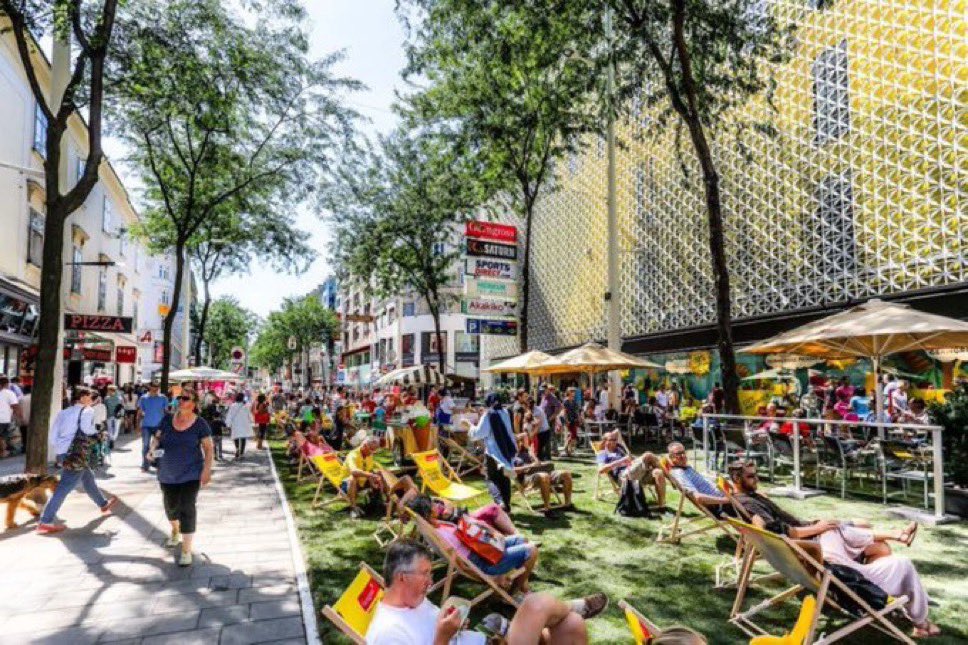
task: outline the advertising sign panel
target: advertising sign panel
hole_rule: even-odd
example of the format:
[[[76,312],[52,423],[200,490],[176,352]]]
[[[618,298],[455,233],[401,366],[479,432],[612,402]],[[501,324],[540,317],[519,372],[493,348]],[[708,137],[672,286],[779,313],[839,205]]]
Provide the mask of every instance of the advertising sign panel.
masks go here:
[[[477,257],[487,257],[508,260],[517,260],[517,246],[492,242],[471,238],[466,238],[466,249],[467,255]]]
[[[131,333],[132,329],[132,317],[101,315],[65,314],[64,319],[64,326],[65,330],[76,331],[94,331],[118,333]]]
[[[494,300],[479,298],[474,299],[466,299],[462,301],[462,313],[466,315],[494,317],[513,317],[516,313],[516,303],[508,301]]]
[[[468,318],[466,321],[467,334],[483,334],[513,336],[517,334],[518,322],[515,320],[496,320],[488,319]]]
[[[465,274],[472,277],[510,280],[514,280],[516,276],[517,263],[513,261],[487,258],[467,258],[465,264]]]
[[[510,302],[516,301],[517,297],[517,282],[470,278],[466,278],[464,286],[464,295],[469,299],[479,298],[492,299],[497,299]]]
[[[516,244],[517,240],[517,229],[515,226],[482,221],[470,221],[466,223],[465,233],[466,237],[488,240],[509,244]]]
[[[115,351],[116,363],[120,364],[125,363],[134,364],[136,361],[137,348],[129,346],[118,346]]]

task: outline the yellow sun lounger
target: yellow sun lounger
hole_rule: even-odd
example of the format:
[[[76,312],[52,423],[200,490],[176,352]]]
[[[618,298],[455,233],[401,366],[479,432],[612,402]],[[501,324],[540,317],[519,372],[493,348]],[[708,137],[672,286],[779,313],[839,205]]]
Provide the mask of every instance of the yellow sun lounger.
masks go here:
[[[626,601],[622,600],[618,604],[623,611],[633,638],[636,645],[645,645],[653,639],[662,635],[662,630],[649,620]]]
[[[416,465],[422,481],[421,492],[423,492],[428,488],[437,496],[455,502],[463,502],[481,495],[485,492],[463,484],[456,472],[437,450],[418,453],[413,453],[411,457]]]
[[[812,596],[806,596],[803,601],[797,622],[791,632],[782,636],[755,636],[750,641],[750,645],[804,645],[810,630],[814,623],[817,612],[816,598]]]
[[[385,591],[385,585],[382,577],[366,564],[362,562],[358,574],[333,606],[326,605],[321,613],[334,624],[357,645],[365,645],[366,641],[365,636],[376,610],[383,598]]]
[[[311,457],[310,462],[321,473],[311,507],[324,506],[341,500],[349,504],[349,498],[343,491],[341,485],[344,479],[345,468],[337,453],[332,452]],[[319,505],[319,498],[326,481],[334,487],[337,495]]]

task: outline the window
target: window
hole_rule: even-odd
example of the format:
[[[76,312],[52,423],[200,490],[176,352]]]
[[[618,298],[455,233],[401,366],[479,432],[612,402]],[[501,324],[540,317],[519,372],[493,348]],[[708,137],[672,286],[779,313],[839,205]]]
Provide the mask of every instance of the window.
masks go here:
[[[170,305],[170,295],[167,289],[163,289],[161,292],[160,299],[161,304],[166,305]]]
[[[834,0],[809,0],[809,5],[811,9],[820,10],[826,9],[833,5]]]
[[[825,49],[818,57],[812,67],[815,110],[814,121],[816,131],[815,142],[821,144],[837,139],[849,132],[850,126],[848,65],[847,40],[843,40],[838,46]]]
[[[33,144],[33,149],[46,159],[46,149],[48,122],[39,105],[35,105],[35,112],[34,133]]]
[[[139,319],[138,311],[139,309],[139,301],[136,299],[134,299],[132,305],[132,328],[136,333],[140,325],[138,325]]]
[[[435,332],[423,332],[421,340],[422,354],[422,361],[425,363],[437,361],[438,349],[437,336]],[[442,331],[441,336],[442,349],[446,360],[447,346],[447,332]]]
[[[127,236],[125,231],[119,231],[119,254],[125,257],[127,250]]]
[[[103,204],[102,225],[102,230],[106,233],[114,235],[115,231],[114,212],[113,205],[105,195]]]
[[[446,250],[446,246],[444,242],[437,242],[433,244],[433,254],[437,256],[441,256],[445,254]]]
[[[406,334],[401,336],[401,366],[409,366],[414,364],[415,354],[415,334]]]
[[[79,263],[83,262],[83,247],[78,244],[73,245],[71,273],[71,292],[75,294],[81,294],[82,278],[82,267]]]
[[[99,272],[98,283],[97,306],[98,312],[102,312],[106,309],[107,287],[107,269],[103,269]]]
[[[818,270],[822,279],[840,281],[856,273],[856,245],[853,216],[851,175],[848,173],[841,176],[828,176],[819,185],[816,192],[817,206],[811,225],[814,242],[817,252]]]
[[[606,150],[606,138],[600,135],[597,140],[597,157],[600,159],[604,158]]]
[[[75,184],[79,182],[83,176],[86,164],[86,159],[78,155],[76,159],[75,174]]]
[[[415,303],[411,302],[403,303],[403,317],[411,317],[415,315]]]
[[[43,215],[34,209],[30,207],[29,213],[28,248],[27,258],[28,262],[38,267],[42,265],[45,219]]]
[[[124,316],[124,283],[119,283],[117,287],[117,316]]]

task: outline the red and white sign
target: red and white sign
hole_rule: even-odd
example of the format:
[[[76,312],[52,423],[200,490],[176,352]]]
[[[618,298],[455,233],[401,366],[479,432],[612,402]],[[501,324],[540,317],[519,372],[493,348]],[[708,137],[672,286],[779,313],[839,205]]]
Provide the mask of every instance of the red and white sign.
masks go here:
[[[115,350],[115,362],[119,364],[125,363],[134,364],[136,361],[137,348],[129,346],[118,346]]]
[[[517,229],[515,226],[482,221],[472,221],[466,222],[465,234],[467,237],[494,241],[509,244],[517,244]]]
[[[152,332],[149,330],[145,330],[139,338],[139,343],[146,344],[151,344],[153,339],[152,336]]]

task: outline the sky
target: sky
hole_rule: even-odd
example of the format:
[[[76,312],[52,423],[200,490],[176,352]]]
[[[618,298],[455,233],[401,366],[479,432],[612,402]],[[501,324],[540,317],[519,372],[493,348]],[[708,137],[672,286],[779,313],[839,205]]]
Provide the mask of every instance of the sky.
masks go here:
[[[311,21],[310,36],[313,57],[320,57],[337,50],[345,50],[345,58],[335,69],[336,73],[360,80],[368,89],[347,97],[347,104],[369,120],[361,126],[367,134],[389,132],[395,124],[395,118],[391,111],[395,88],[402,85],[398,74],[404,65],[403,30],[394,12],[394,0],[304,0]],[[310,246],[320,254],[307,271],[298,276],[282,274],[259,262],[253,264],[248,274],[225,277],[213,284],[212,292],[214,297],[229,295],[236,297],[242,305],[264,318],[271,311],[278,308],[284,297],[304,295],[323,281],[332,271],[326,259],[329,234],[319,214],[304,207],[297,215],[297,225],[310,234]]]

